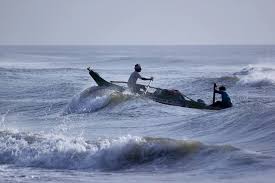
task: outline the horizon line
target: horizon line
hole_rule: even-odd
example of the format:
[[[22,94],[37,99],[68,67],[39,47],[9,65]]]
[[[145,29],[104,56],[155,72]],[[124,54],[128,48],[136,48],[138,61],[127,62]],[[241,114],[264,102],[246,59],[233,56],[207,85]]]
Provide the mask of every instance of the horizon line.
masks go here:
[[[0,46],[275,46],[275,42],[274,44],[0,44]]]

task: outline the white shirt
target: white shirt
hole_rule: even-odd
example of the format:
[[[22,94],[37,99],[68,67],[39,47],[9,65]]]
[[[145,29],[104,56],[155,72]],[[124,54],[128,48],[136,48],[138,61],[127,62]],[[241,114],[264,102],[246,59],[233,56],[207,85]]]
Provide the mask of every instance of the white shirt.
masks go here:
[[[136,83],[138,78],[141,79],[141,77],[139,73],[135,71],[130,75],[130,76],[128,80],[128,83],[127,84],[129,88],[131,88],[135,87]]]

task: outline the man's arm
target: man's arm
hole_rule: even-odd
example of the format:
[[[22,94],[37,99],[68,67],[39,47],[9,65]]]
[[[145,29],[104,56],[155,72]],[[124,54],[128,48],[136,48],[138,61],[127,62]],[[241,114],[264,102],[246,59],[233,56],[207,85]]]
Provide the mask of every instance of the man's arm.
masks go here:
[[[137,74],[139,75],[137,75],[139,79],[144,80],[153,80],[153,77],[149,78],[142,77],[138,72]]]
[[[153,77],[149,78],[140,77],[142,78],[139,79],[144,80],[153,80]]]
[[[221,94],[222,92],[216,89],[214,90],[216,94],[217,93]]]

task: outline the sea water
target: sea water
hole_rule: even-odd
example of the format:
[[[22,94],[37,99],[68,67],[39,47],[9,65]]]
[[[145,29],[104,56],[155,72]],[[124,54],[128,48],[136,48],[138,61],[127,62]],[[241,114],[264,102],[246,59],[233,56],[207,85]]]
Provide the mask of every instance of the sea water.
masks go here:
[[[274,182],[275,174],[275,46],[0,46],[0,182],[142,182],[259,182]],[[233,108],[216,111],[202,110],[164,105],[126,91],[122,93],[97,86],[86,70],[89,66],[107,80],[127,81],[136,63],[142,64],[141,76],[154,78],[151,86],[179,90],[185,95],[194,99],[202,99],[208,104],[212,104],[213,84],[225,85],[233,103]],[[137,81],[146,85],[148,81]],[[216,100],[221,100],[217,93]]]

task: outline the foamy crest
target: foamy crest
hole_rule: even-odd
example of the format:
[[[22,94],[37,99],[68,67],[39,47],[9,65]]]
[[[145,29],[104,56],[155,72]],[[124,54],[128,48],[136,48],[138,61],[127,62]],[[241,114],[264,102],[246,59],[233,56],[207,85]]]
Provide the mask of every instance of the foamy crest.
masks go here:
[[[240,78],[239,83],[258,87],[261,86],[263,86],[275,84],[275,66],[273,65],[249,65],[249,66],[243,69],[239,72],[235,73],[234,75]]]
[[[0,164],[12,164],[16,166],[21,166],[60,169],[88,169],[111,170],[118,170],[128,168],[135,166],[155,166],[162,167],[173,166],[178,163],[182,163],[181,167],[189,163],[193,166],[203,167],[203,161],[205,167],[212,163],[212,158],[216,159],[218,156],[220,160],[227,161],[229,156],[231,161],[242,161],[242,154],[238,149],[231,146],[208,146],[196,141],[173,140],[173,139],[145,137],[130,136],[130,135],[112,139],[100,139],[93,141],[87,141],[81,137],[71,138],[60,135],[46,134],[38,134],[4,131],[0,131]],[[253,163],[255,157],[252,154],[248,163]],[[201,159],[200,162],[196,160]]]
[[[102,89],[94,87],[85,90],[81,93],[75,96],[67,106],[64,111],[65,114],[76,113],[82,113],[93,112],[105,107],[106,106],[109,104],[112,98],[112,94],[115,92],[110,90],[104,89]]]
[[[112,103],[112,104],[116,104],[135,96],[127,90],[123,92],[119,92],[108,88],[98,87],[90,87],[85,90],[79,94],[75,96],[74,97],[64,110],[65,115],[66,114],[75,113],[84,113],[93,112],[103,108]]]
[[[126,136],[111,140],[109,139],[103,139],[93,142],[86,141],[82,138],[71,138],[60,135],[48,135],[2,131],[0,134],[0,164],[13,164],[19,166],[25,166],[60,169],[84,169],[89,168],[96,169],[100,168],[107,169],[114,169],[123,166],[123,158],[124,154],[131,150],[136,145],[145,140],[139,137]]]
[[[95,111],[104,107],[108,104],[110,100],[110,96],[101,96],[103,97],[98,97],[86,99],[87,100],[82,100],[78,97],[75,97],[66,109],[66,112],[69,113],[82,113],[91,112]]]

